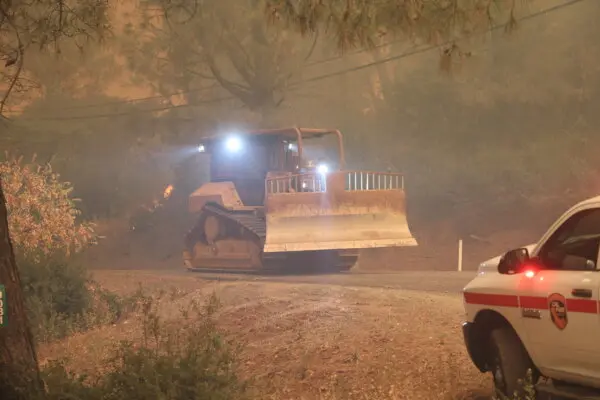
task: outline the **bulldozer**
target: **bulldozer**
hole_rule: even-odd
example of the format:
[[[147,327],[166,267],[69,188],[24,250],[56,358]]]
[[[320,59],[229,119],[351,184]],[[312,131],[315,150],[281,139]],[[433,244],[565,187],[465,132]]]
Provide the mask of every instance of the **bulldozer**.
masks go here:
[[[360,249],[390,247],[418,246],[408,227],[403,175],[396,173],[346,170],[342,133],[335,129],[292,128],[248,131],[240,134],[218,135],[204,139],[198,150],[209,155],[210,180],[189,196],[188,211],[195,216],[197,221],[185,237],[184,265],[189,270],[263,271],[290,268],[298,268],[304,271],[321,268],[338,271],[348,271],[357,261]],[[329,163],[315,161],[307,149],[311,140],[325,137],[333,138],[331,148],[326,149],[336,161]]]

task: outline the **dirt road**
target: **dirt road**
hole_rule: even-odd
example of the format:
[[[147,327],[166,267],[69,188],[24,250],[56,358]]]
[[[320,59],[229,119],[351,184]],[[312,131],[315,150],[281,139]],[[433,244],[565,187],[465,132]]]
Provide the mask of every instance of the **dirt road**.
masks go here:
[[[259,276],[255,277],[215,274],[200,274],[199,279],[205,279],[221,281],[234,280],[232,281],[246,280],[258,282],[272,282],[318,284],[335,285],[349,287],[364,287],[396,289],[446,293],[459,293],[463,288],[474,276],[474,271],[464,272],[426,271],[401,271],[403,272],[376,273],[354,272],[342,274],[312,275],[299,275],[272,277]]]
[[[182,270],[133,270],[102,270],[94,271],[94,276],[101,281],[110,280],[110,286],[117,284],[120,279],[126,281],[137,280],[147,285],[161,284],[161,282],[183,285],[187,288],[194,288],[194,282],[204,281],[219,282],[247,282],[264,283],[271,282],[297,284],[309,284],[332,285],[346,287],[367,287],[456,294],[461,292],[463,288],[475,275],[475,271],[459,272],[437,271],[417,271],[383,272],[375,273],[355,271],[347,273],[315,275],[278,275],[270,276],[249,274],[190,272]]]
[[[353,273],[334,275],[300,276],[263,276],[189,273],[182,271],[94,271],[95,278],[108,289],[121,293],[131,293],[141,284],[149,291],[178,289],[179,297],[165,305],[163,312],[164,318],[175,319],[181,306],[215,291],[222,305],[217,322],[225,334],[244,347],[239,357],[242,376],[251,377],[258,399],[304,399],[308,400],[375,399],[439,400],[444,399],[482,400],[491,398],[490,378],[478,372],[466,354],[460,327],[463,316],[462,300],[459,291],[474,274],[451,272]],[[40,348],[40,356],[42,360],[68,355],[73,370],[93,373],[102,360],[109,356],[110,345],[122,340],[140,340],[141,334],[138,325],[131,319]]]

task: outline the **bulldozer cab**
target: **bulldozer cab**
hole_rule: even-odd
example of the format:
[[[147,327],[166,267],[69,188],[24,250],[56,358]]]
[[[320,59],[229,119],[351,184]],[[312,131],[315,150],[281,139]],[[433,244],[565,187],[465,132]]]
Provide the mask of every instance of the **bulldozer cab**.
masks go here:
[[[276,177],[316,171],[320,169],[329,171],[332,167],[339,168],[344,164],[342,137],[340,131],[330,130],[289,128],[285,129],[262,130],[252,131],[241,134],[221,135],[205,139],[199,147],[204,152],[210,154],[210,182],[233,182],[243,204],[247,206],[260,206],[264,204],[265,196],[265,180],[269,177]]]
[[[211,153],[211,180],[220,181],[235,177],[260,175],[266,171],[294,173],[316,167],[319,161],[324,162],[335,159],[334,164],[339,168],[343,168],[345,160],[341,133],[337,130],[317,129],[286,128],[286,129],[257,130],[244,133],[213,137],[205,139],[199,147],[202,152]]]

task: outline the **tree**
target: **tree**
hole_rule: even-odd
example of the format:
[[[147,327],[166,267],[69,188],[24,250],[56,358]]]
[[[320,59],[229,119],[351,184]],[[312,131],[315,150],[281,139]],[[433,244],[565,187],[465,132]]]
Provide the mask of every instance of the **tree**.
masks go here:
[[[4,114],[9,99],[13,99],[14,94],[25,93],[32,88],[27,76],[25,56],[32,49],[46,49],[59,54],[62,40],[71,40],[83,48],[86,42],[95,38],[101,38],[103,33],[109,28],[106,17],[108,4],[106,0],[83,0],[73,4],[64,0],[35,0],[31,2],[19,2],[4,0],[0,2],[0,60],[4,63],[4,67],[0,72],[0,84],[4,91],[0,98],[0,115]],[[8,326],[0,328],[0,392],[3,398],[12,399],[29,399],[44,391],[40,380],[36,354],[30,329],[25,312],[21,284],[8,229],[6,203],[0,182],[0,283],[6,287],[8,310]]]
[[[0,284],[5,286],[7,306],[8,310],[7,317],[8,322],[6,326],[0,328],[0,391],[3,399],[12,400],[28,399],[43,392],[43,388],[39,374],[37,359],[33,338],[27,320],[20,278],[9,233],[6,202],[2,188],[2,182],[0,178]]]
[[[5,90],[0,99],[0,116],[5,113],[9,98],[15,98],[16,94],[27,95],[36,85],[28,75],[25,61],[27,54],[33,50],[47,50],[55,54],[60,54],[62,44],[67,40],[83,50],[86,44],[92,40],[102,38],[102,34],[108,31],[109,27],[107,18],[108,0],[83,0],[72,3],[64,0],[35,0],[31,2],[18,2],[7,0],[0,0],[0,62],[4,63],[4,67],[0,72],[0,86]]]
[[[400,0],[311,0],[266,0],[266,11],[273,21],[283,20],[304,34],[324,29],[335,38],[339,49],[344,50],[350,47],[362,46],[371,49],[384,36],[395,36],[419,42],[446,44],[443,54],[448,58],[461,54],[457,41],[472,34],[486,29],[502,17],[506,17],[506,29],[513,29],[516,24],[517,1],[511,0],[449,0],[443,1],[429,0],[404,1]]]
[[[194,88],[211,85],[226,91],[252,111],[266,119],[271,111],[283,102],[290,79],[299,75],[303,66],[314,50],[316,43],[316,36],[309,41],[301,39],[300,35],[280,27],[272,30],[263,14],[264,0],[203,0],[190,4],[165,0],[158,0],[151,3],[139,29],[130,28],[130,41],[126,44],[133,69],[150,82],[159,82],[160,87],[155,88],[160,92],[188,91]],[[184,95],[194,103],[203,101],[207,96],[214,98],[209,91],[193,91]],[[150,31],[144,36],[139,34]]]

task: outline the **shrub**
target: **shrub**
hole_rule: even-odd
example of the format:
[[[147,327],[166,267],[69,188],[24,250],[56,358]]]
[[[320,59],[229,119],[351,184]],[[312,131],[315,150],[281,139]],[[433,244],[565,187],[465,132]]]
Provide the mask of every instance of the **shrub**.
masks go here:
[[[35,156],[30,163],[24,163],[22,158],[11,157],[7,155],[5,160],[0,163],[0,173],[7,202],[9,227],[17,258],[23,284],[26,303],[35,336],[40,340],[45,341],[65,336],[74,331],[98,322],[98,315],[90,312],[91,308],[100,300],[90,290],[93,285],[83,267],[69,259],[71,255],[94,243],[96,239],[92,224],[78,221],[79,211],[75,204],[76,200],[70,197],[73,187],[67,182],[61,182],[59,175],[54,173],[49,164],[41,165],[36,163]],[[101,319],[112,318],[111,314],[101,314]]]
[[[93,379],[68,372],[64,361],[56,361],[50,364],[44,369],[43,374],[49,400],[75,399],[98,400],[132,400],[141,399],[188,400],[195,399],[211,400],[246,399],[249,395],[245,382],[238,377],[235,370],[236,364],[235,349],[223,341],[215,325],[213,316],[218,306],[217,298],[213,294],[204,305],[194,302],[187,308],[182,311],[184,322],[173,325],[159,318],[157,302],[151,298],[143,296],[141,300],[143,314],[141,343],[124,342],[117,347],[114,355],[102,369],[108,371],[105,375]]]
[[[30,163],[24,163],[22,158],[11,157],[7,155],[6,160],[0,163],[0,176],[3,181],[3,188],[5,193],[8,211],[8,220],[12,240],[18,253],[28,256],[37,258],[41,255],[48,256],[59,252],[67,255],[81,250],[88,245],[95,243],[95,237],[92,224],[77,222],[77,216],[81,213],[74,204],[77,200],[70,197],[73,187],[67,182],[60,182],[58,174],[54,173],[49,164],[42,165],[35,163],[35,156]]]
[[[512,397],[508,398],[501,393],[497,391],[492,398],[494,400],[536,400],[536,394],[535,383],[533,379],[533,373],[531,369],[528,369],[527,374],[524,380],[520,380],[520,384],[523,389],[523,396],[520,396],[515,392]]]
[[[52,259],[45,261],[33,261],[24,257],[19,264],[23,290],[30,323],[34,336],[41,341],[46,341],[65,336],[75,329],[74,325],[80,320],[89,309],[91,301],[91,295],[87,287],[88,281],[87,272],[79,265],[58,260]]]
[[[49,259],[44,262],[33,262],[25,258],[20,264],[23,290],[27,298],[36,299],[42,303],[51,305],[52,310],[58,313],[72,315],[81,314],[88,309],[91,299],[91,294],[87,287],[89,280],[88,272],[80,265],[66,260]]]
[[[97,283],[90,279],[88,272],[81,264],[61,258],[52,258],[41,261],[34,261],[24,258],[19,265],[28,316],[35,338],[40,342],[46,342],[65,337],[73,333],[83,331],[99,325],[114,323],[124,315],[136,309],[140,294],[139,290],[128,297],[121,297],[104,289]]]

